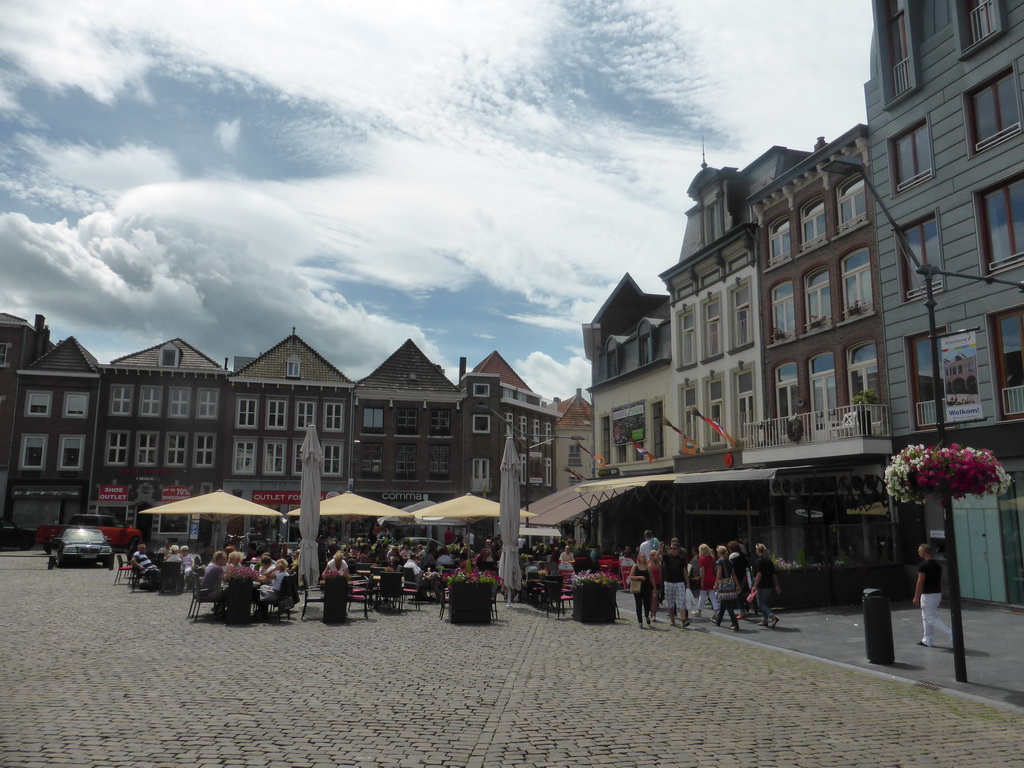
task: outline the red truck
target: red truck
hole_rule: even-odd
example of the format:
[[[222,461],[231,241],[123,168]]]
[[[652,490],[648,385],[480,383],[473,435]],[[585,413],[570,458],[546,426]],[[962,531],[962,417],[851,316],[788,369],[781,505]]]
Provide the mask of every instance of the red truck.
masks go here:
[[[72,516],[66,525],[42,525],[37,528],[35,542],[42,545],[45,552],[50,553],[52,540],[68,527],[78,527],[99,528],[110,542],[112,547],[116,549],[123,549],[127,552],[131,552],[142,541],[142,534],[139,529],[128,526],[113,516],[105,515],[80,514]]]

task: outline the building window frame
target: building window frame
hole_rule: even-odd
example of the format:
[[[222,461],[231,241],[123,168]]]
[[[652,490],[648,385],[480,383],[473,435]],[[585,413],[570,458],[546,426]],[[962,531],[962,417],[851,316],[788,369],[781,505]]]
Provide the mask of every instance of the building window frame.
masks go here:
[[[362,442],[360,445],[360,471],[361,477],[370,478],[381,478],[383,466],[383,443],[378,443]]]
[[[81,471],[84,466],[84,453],[86,436],[82,435],[61,435],[60,439],[58,459],[58,469],[62,471]]]
[[[287,448],[288,442],[284,440],[264,440],[263,445],[263,473],[267,475],[273,475],[280,476],[286,474]]]
[[[752,341],[751,326],[751,286],[749,280],[741,280],[730,292],[732,323],[733,348],[743,347]]]
[[[83,419],[87,417],[89,408],[89,393],[83,392],[67,392],[64,394],[63,409],[62,413],[64,418]]]
[[[704,355],[704,359],[709,359],[723,354],[721,311],[721,298],[719,294],[714,294],[703,303],[704,327]]]
[[[988,272],[994,272],[1024,263],[1024,177],[1018,176],[979,194],[979,216],[983,255]]]
[[[969,148],[971,154],[979,154],[1021,133],[1021,114],[1016,72],[1011,68],[1001,72],[981,85],[968,92],[964,95],[967,115]]]
[[[490,434],[490,414],[472,414],[472,432],[475,434]]]
[[[302,399],[295,402],[295,429],[300,430],[304,430],[310,425],[316,425],[316,401]]]
[[[383,407],[364,407],[362,414],[362,433],[367,434],[382,434],[384,431],[384,411]]]
[[[165,458],[164,462],[166,466],[183,467],[187,465],[188,445],[188,434],[179,432],[168,432],[165,436]]]
[[[430,436],[435,437],[446,437],[451,436],[451,409],[439,408],[432,408],[430,411]]]
[[[106,435],[105,448],[104,454],[106,466],[126,466],[128,463],[128,454],[129,448],[130,432],[126,430],[109,430]]]
[[[826,268],[817,270],[805,277],[804,284],[805,321],[807,329],[811,329],[820,325],[827,325],[832,315],[830,277],[829,270]]]
[[[323,428],[325,432],[340,432],[344,431],[345,421],[345,401],[329,400],[323,403],[324,409]]]
[[[25,416],[31,418],[43,418],[51,416],[53,393],[48,391],[30,391],[26,393],[25,408]]]
[[[849,229],[867,219],[866,201],[866,185],[863,177],[858,176],[839,187],[837,191],[837,205],[839,216],[839,230]]]
[[[395,479],[415,480],[416,476],[416,460],[417,446],[413,444],[400,443],[395,445]]]
[[[163,386],[144,385],[140,387],[139,416],[144,417],[160,418],[162,414]]]
[[[848,317],[853,316],[863,311],[869,311],[873,306],[873,295],[871,261],[870,249],[866,248],[860,248],[843,257],[840,262],[842,275],[844,314]]]
[[[214,466],[216,457],[216,433],[197,433],[194,437],[193,466],[197,468],[208,468]]]
[[[913,405],[913,422],[917,430],[932,428],[935,424],[934,391],[935,383],[932,377],[932,354],[938,354],[938,341],[933,345],[928,332],[907,336],[907,360],[909,364],[908,389]]]
[[[790,217],[786,215],[777,219],[769,225],[769,267],[782,263],[790,259],[792,254],[792,238]]]
[[[801,226],[801,244],[803,251],[824,241],[826,234],[826,221],[825,202],[824,198],[817,198],[803,205],[800,212]]]
[[[112,384],[110,390],[110,405],[109,414],[112,416],[131,416],[132,412],[134,388],[130,385],[124,384]]]
[[[343,446],[341,442],[325,441],[322,445],[324,456],[323,470],[322,471],[324,476],[335,477],[341,477],[344,465]]]
[[[160,438],[160,433],[155,431],[138,431],[136,434],[135,466],[157,466],[159,458]]]
[[[396,409],[396,416],[395,435],[418,435],[418,410],[414,407],[400,407]]]
[[[217,419],[219,410],[219,389],[201,388],[197,392],[197,403],[196,418],[201,419]]]
[[[933,264],[941,269],[943,265],[940,238],[940,229],[935,215],[931,215],[904,227],[902,231],[918,262],[922,264]],[[900,290],[901,302],[905,303],[922,298],[926,292],[923,276],[917,273],[913,265],[913,259],[903,252],[900,247],[900,273],[901,281]],[[932,285],[934,291],[939,291],[943,289],[942,275],[937,275],[933,278]]]
[[[772,335],[774,340],[785,338],[796,331],[795,315],[795,288],[792,281],[785,281],[772,288],[771,296],[772,302]]]
[[[890,153],[894,194],[901,193],[929,180],[933,177],[933,162],[928,122],[922,121],[896,136],[890,141]]]
[[[788,361],[776,366],[774,380],[776,413],[778,418],[792,418],[800,412],[799,382],[799,368],[796,362]]]
[[[265,412],[266,416],[265,423],[266,428],[270,430],[286,430],[288,422],[288,400],[285,398],[279,398],[273,397],[266,400]]]
[[[835,355],[830,351],[813,356],[807,362],[811,400],[811,411],[817,413],[828,413],[834,411],[837,406],[837,397]]]
[[[28,471],[45,469],[46,463],[48,440],[48,436],[44,434],[23,434],[21,442],[21,449],[19,455],[19,469]]]
[[[877,356],[877,345],[873,342],[866,342],[851,347],[847,354],[847,370],[850,402],[863,391],[872,390],[877,394],[880,390],[879,383],[879,372]],[[865,356],[870,352],[870,357]]]
[[[685,366],[696,365],[697,359],[695,320],[695,310],[691,307],[679,313],[679,366]]]
[[[236,428],[249,429],[253,429],[257,427],[258,409],[258,398],[254,397],[238,397],[236,401],[236,420],[235,424]]]
[[[996,364],[995,385],[1001,418],[1007,420],[1024,419],[1024,310],[1019,308],[1006,312],[992,316],[993,334],[993,349],[992,354]]]
[[[451,446],[447,445],[430,445],[428,449],[428,479],[437,480],[450,480]]]
[[[182,387],[170,387],[169,392],[168,412],[167,416],[174,419],[189,418],[191,409],[191,389]]]
[[[756,402],[754,384],[754,372],[748,367],[743,370],[736,371],[733,376],[734,406],[735,411],[733,424],[735,431],[730,434],[743,434],[747,425],[755,423],[755,414]]]
[[[256,474],[256,459],[255,461],[257,442],[255,439],[234,439],[233,448],[232,472],[236,475],[252,475]]]

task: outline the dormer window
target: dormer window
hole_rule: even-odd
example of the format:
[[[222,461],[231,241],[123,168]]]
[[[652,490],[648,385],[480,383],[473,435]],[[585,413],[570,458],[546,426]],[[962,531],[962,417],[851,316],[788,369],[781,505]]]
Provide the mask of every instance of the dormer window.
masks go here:
[[[301,363],[297,356],[293,356],[286,361],[286,378],[300,378],[301,374]]]
[[[180,350],[172,344],[168,344],[160,350],[160,367],[178,367],[180,359]]]

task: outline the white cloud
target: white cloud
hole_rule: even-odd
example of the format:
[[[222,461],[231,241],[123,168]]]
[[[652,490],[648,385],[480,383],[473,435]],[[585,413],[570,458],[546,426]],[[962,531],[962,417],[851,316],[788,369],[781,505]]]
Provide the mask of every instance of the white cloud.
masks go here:
[[[585,391],[591,381],[591,364],[580,353],[574,354],[564,363],[558,361],[549,355],[540,351],[531,353],[524,359],[515,361],[512,366],[533,391],[549,399],[558,397],[564,400],[574,395],[577,388],[581,388]]]
[[[227,152],[234,152],[238,143],[240,135],[240,117],[232,121],[223,121],[219,122],[214,132],[214,134],[221,146]]]

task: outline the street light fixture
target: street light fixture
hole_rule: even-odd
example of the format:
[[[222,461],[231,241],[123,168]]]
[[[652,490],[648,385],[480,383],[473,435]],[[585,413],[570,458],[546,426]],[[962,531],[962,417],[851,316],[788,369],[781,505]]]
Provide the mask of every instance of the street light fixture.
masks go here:
[[[859,158],[839,156],[824,164],[821,170],[844,175],[859,173],[891,228],[904,257],[910,261],[914,271],[922,276],[925,282],[925,302],[929,333],[935,416],[936,442],[941,446],[945,441],[945,406],[940,372],[938,334],[935,315],[934,281],[937,276],[945,276],[989,284],[1000,284],[1014,287],[1024,292],[1024,282],[1014,282],[988,276],[980,276],[948,271],[931,264],[922,264],[903,231],[898,225],[870,179],[864,164]],[[949,579],[950,613],[953,633],[954,673],[956,682],[967,682],[965,652],[962,621],[961,600],[954,525],[950,495],[944,490],[940,498],[946,547],[946,559]]]

